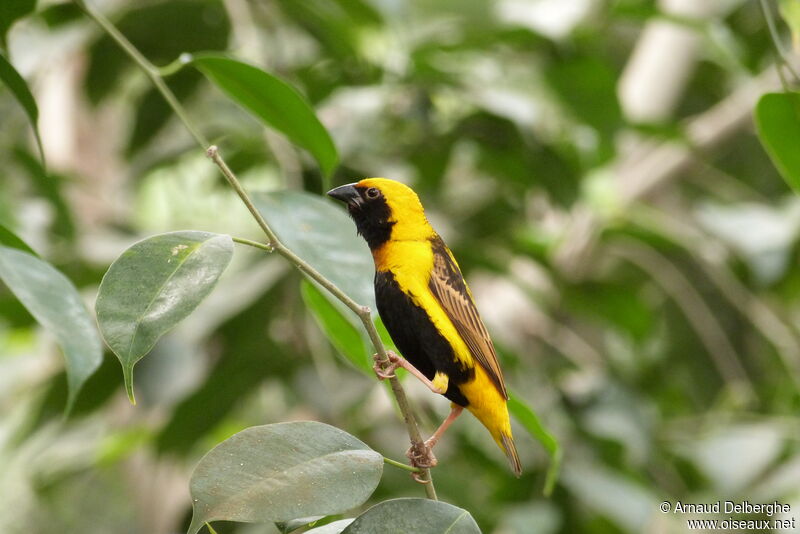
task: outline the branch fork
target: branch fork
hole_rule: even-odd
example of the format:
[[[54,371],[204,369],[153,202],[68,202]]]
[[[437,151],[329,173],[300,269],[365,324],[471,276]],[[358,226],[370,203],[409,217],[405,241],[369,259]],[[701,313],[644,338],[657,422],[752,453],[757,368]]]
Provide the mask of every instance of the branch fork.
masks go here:
[[[359,316],[382,362],[390,363],[385,349],[373,322],[369,307],[358,304],[334,284],[282,243],[258,211],[236,176],[221,156],[218,147],[209,143],[195,126],[174,94],[164,82],[162,71],[145,58],[139,50],[103,15],[87,5],[84,0],[73,0],[75,4],[100,26],[145,73],[207,156],[219,169],[230,185],[236,192],[268,239],[267,245],[239,238],[233,238],[238,242],[266,250],[278,252],[298,269],[318,283]],[[422,437],[402,386],[396,377],[390,377],[389,382],[406,425],[411,443],[411,450],[428,449]],[[413,475],[416,481],[423,482],[428,499],[438,500],[436,495],[429,469],[421,467]]]

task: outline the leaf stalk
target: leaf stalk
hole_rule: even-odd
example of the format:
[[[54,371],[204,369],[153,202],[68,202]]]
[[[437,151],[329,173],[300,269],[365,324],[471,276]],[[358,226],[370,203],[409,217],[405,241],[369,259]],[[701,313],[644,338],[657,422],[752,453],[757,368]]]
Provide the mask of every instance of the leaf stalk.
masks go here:
[[[146,58],[141,53],[106,17],[92,8],[83,0],[72,0],[80,9],[100,26],[145,73],[198,144],[220,171],[245,205],[268,239],[268,245],[256,244],[239,238],[233,239],[240,243],[267,249],[271,248],[285,258],[299,270],[314,280],[354,312],[360,318],[379,357],[379,363],[388,365],[389,361],[383,344],[372,319],[371,312],[368,307],[360,305],[280,241],[278,237],[260,214],[238,179],[222,157],[217,146],[211,144],[193,123],[177,98],[164,81],[163,74],[172,73],[169,67],[163,73]],[[406,426],[412,447],[423,445],[423,440],[413,412],[402,385],[396,377],[391,377],[389,381]],[[428,498],[438,500],[429,468],[412,468],[418,470]]]

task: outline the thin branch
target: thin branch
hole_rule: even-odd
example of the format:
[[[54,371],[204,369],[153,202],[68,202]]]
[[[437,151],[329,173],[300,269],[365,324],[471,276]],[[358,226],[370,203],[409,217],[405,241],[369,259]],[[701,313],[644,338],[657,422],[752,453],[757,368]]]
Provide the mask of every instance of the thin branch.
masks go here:
[[[246,245],[263,250],[267,252],[273,252],[274,248],[270,244],[266,244],[258,242],[243,238],[235,237],[231,237],[234,242]]]
[[[208,146],[209,142],[191,122],[175,96],[168,87],[159,73],[159,69],[149,62],[129,40],[101,13],[89,7],[84,0],[74,0],[75,4],[81,9],[102,28],[145,73],[156,87],[196,141],[204,148]]]
[[[267,237],[269,244],[257,248],[270,247],[289,261],[299,270],[317,282],[354,312],[361,320],[379,356],[379,363],[388,365],[389,361],[383,344],[372,320],[370,309],[357,303],[330,281],[281,242],[259,212],[235,175],[221,156],[217,147],[209,144],[205,137],[196,128],[175,96],[165,83],[158,69],[143,56],[112,23],[101,14],[92,9],[82,0],[73,1],[106,32],[147,75],[184,125],[207,155],[220,170],[228,182],[238,195]],[[391,387],[404,420],[413,448],[424,446],[424,442],[402,385],[395,376],[390,379]],[[419,468],[420,480],[425,482],[424,487],[428,498],[436,500],[437,498],[430,471],[426,468]],[[257,242],[251,242],[237,238],[237,242],[253,246]]]
[[[270,245],[277,249],[277,245],[279,241],[276,235],[269,226],[255,206],[247,193],[237,178],[220,155],[216,145],[201,145],[206,151],[206,155],[215,163],[231,186],[243,202],[259,226],[269,239]]]
[[[419,473],[421,469],[411,466],[404,463],[400,462],[384,457],[383,459],[384,463],[388,464],[401,469],[415,473]]]

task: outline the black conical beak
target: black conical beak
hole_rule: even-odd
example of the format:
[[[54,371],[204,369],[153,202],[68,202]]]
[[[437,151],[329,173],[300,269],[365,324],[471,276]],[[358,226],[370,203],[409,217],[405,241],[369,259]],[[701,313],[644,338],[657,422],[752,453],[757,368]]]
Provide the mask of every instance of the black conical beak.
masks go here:
[[[360,194],[354,184],[347,184],[333,189],[327,192],[327,195],[333,198],[343,202],[349,205],[356,205],[360,204],[362,200]]]

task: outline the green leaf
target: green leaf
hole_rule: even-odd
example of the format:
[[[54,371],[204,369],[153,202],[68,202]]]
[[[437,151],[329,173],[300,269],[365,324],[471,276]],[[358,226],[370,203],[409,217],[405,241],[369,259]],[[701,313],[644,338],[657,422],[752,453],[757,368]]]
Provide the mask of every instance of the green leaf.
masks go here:
[[[3,0],[0,4],[0,45],[5,45],[6,34],[15,21],[29,14],[35,9],[37,0]]]
[[[557,481],[560,469],[562,457],[562,452],[559,442],[547,430],[542,424],[534,411],[523,401],[514,392],[510,392],[509,399],[507,403],[509,411],[515,418],[529,433],[533,437],[543,445],[550,457],[550,465],[547,472],[544,490],[544,494],[548,496],[551,494]]]
[[[74,285],[61,273],[52,266],[24,249],[0,246],[0,277],[8,287],[37,321],[55,337],[64,354],[68,385],[67,414],[71,410],[78,393],[85,382],[98,368],[102,360],[102,346],[95,325]]]
[[[469,512],[455,506],[439,501],[417,498],[402,498],[382,502],[372,507],[358,517],[342,531],[342,534],[370,534],[378,532],[385,534],[404,534],[408,533],[421,534],[480,534],[480,530]]]
[[[0,223],[0,245],[11,248],[17,249],[28,253],[34,256],[38,256],[25,242],[14,233],[3,225]]]
[[[44,153],[38,129],[38,107],[26,82],[4,55],[0,53],[0,79],[10,90],[27,115],[33,129],[40,154],[43,162],[44,160]]]
[[[330,135],[318,119],[312,107],[300,93],[284,81],[254,66],[222,56],[203,54],[194,57],[192,64],[214,83],[234,101],[257,117],[263,122],[287,136],[292,142],[307,150],[316,158],[325,176],[329,176],[338,163],[338,154]]]
[[[337,520],[322,526],[308,530],[304,534],[341,534],[346,527],[351,524],[354,520],[352,517],[347,519]]]
[[[373,290],[374,264],[365,242],[357,236],[355,226],[343,210],[321,197],[298,191],[280,191],[273,193],[253,195],[253,200],[260,213],[287,246],[358,303],[376,310]],[[346,310],[340,302],[325,292],[326,297],[330,298],[334,304]]]
[[[126,387],[130,400],[135,403],[133,392],[132,374],[135,363],[150,351],[160,337],[189,315],[210,292],[233,256],[233,242],[229,236],[195,231],[181,231],[158,235],[136,243],[115,260],[101,282],[96,303],[98,321],[105,341],[117,356],[122,364]]]
[[[346,432],[322,423],[309,421],[284,423],[252,427],[236,434],[213,449],[202,458],[191,477],[190,489],[193,500],[193,517],[188,533],[195,534],[206,521],[222,520],[249,522],[284,522],[299,517],[336,514],[362,504],[372,494],[380,479],[383,467],[383,457]]]
[[[318,325],[326,335],[337,351],[343,355],[358,369],[372,374],[372,360],[370,351],[365,344],[366,340],[362,335],[363,329],[355,326],[352,319],[356,316],[351,313],[345,314],[332,304],[316,286],[307,280],[303,280],[301,286],[301,294],[304,302],[311,312]]]
[[[800,192],[800,149],[798,143],[800,139],[800,93],[792,92],[784,93],[770,93],[762,95],[756,106],[755,116],[758,133],[761,141],[776,167],[787,182],[796,192]]]

